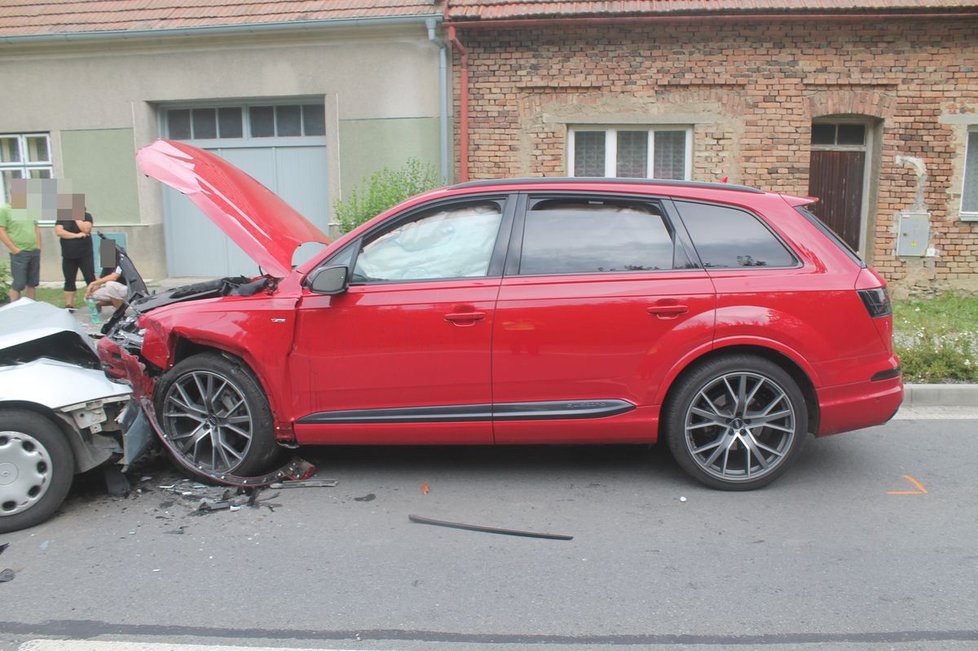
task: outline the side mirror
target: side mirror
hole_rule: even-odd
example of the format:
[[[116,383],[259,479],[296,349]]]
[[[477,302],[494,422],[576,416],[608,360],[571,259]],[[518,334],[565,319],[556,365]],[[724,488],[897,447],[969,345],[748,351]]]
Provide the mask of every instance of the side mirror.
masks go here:
[[[312,276],[310,280],[309,286],[312,291],[319,294],[332,295],[339,294],[345,292],[349,284],[349,268],[344,265],[342,266],[333,266],[317,269]]]

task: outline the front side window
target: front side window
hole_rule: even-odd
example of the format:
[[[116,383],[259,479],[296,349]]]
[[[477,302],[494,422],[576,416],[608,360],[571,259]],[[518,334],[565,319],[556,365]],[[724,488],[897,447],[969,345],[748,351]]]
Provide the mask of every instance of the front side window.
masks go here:
[[[683,127],[626,128],[578,127],[570,130],[568,165],[570,176],[589,177],[647,178],[689,180],[691,167],[690,154],[691,129]]]
[[[797,265],[797,260],[777,237],[755,216],[745,211],[727,206],[681,201],[677,201],[676,205],[688,230],[694,246],[706,268],[790,267]]]
[[[9,187],[11,179],[48,179],[53,178],[53,165],[50,146],[50,139],[48,134],[36,134],[0,134],[0,170],[2,197],[2,203],[9,203]]]
[[[486,276],[502,218],[501,204],[494,202],[480,202],[472,204],[446,206],[427,211],[417,217],[371,239],[362,247],[357,258],[352,279],[355,284],[382,282],[481,277]]]
[[[655,271],[687,266],[685,256],[678,262],[674,259],[675,246],[671,232],[657,206],[649,204],[624,200],[552,200],[539,200],[527,213],[524,228],[519,273],[524,275],[573,274]]]
[[[978,127],[972,127],[969,131],[968,136],[965,167],[964,182],[962,193],[962,205],[961,209],[962,217],[978,221]]]

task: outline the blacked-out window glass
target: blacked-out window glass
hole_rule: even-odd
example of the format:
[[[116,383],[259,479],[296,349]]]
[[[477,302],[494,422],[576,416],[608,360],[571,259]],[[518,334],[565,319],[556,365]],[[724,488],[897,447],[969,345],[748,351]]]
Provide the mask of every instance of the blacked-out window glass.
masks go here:
[[[193,135],[194,139],[215,139],[217,136],[217,130],[216,111],[212,108],[206,109],[192,109]]]
[[[776,236],[755,216],[745,211],[734,208],[712,204],[687,202],[675,202],[703,263],[707,268],[774,267],[793,267],[797,261]]]
[[[190,109],[181,109],[179,110],[171,110],[167,112],[167,127],[168,137],[175,140],[189,140],[192,136],[191,130]]]
[[[859,124],[839,124],[837,134],[837,144],[842,145],[863,145],[865,142],[865,125]]]
[[[302,105],[304,135],[309,136],[320,136],[325,135],[325,127],[324,106],[320,104],[318,105]]]
[[[831,145],[835,144],[835,133],[836,125],[832,124],[812,124],[811,144],[822,145]]]
[[[242,111],[240,107],[218,108],[218,117],[219,133],[221,138],[240,138],[243,136],[242,115]]]
[[[262,106],[260,107],[250,107],[250,113],[251,133],[252,137],[275,137],[274,107],[270,106]]]
[[[523,237],[520,271],[524,275],[648,271],[673,268],[673,240],[660,211],[654,206],[638,202],[616,201],[547,200],[538,202],[527,214]]]
[[[280,137],[292,137],[302,135],[301,122],[301,109],[299,105],[276,106],[276,115],[277,135]]]

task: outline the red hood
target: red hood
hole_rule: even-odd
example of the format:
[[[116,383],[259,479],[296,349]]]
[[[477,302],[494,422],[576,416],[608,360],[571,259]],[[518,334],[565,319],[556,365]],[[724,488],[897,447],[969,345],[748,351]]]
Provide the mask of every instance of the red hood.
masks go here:
[[[278,196],[254,179],[218,156],[180,142],[158,140],[137,153],[136,160],[141,171],[183,193],[243,250],[268,273],[282,278],[291,270],[293,253],[298,246],[306,242],[329,243],[326,235]]]

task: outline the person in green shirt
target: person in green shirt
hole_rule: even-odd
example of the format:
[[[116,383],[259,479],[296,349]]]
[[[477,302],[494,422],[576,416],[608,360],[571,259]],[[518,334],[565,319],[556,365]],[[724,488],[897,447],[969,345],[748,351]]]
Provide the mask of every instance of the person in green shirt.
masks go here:
[[[11,287],[8,293],[11,301],[19,300],[22,292],[29,298],[35,298],[35,290],[39,283],[41,244],[40,230],[36,217],[32,217],[27,208],[27,181],[23,179],[13,179],[10,184],[10,203],[0,206],[0,241],[10,250],[10,263],[12,279]]]

